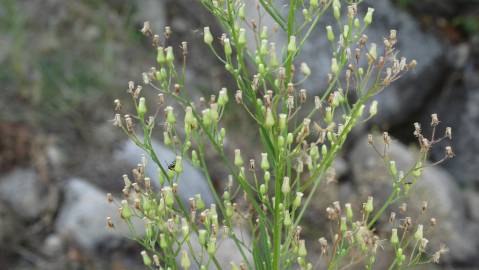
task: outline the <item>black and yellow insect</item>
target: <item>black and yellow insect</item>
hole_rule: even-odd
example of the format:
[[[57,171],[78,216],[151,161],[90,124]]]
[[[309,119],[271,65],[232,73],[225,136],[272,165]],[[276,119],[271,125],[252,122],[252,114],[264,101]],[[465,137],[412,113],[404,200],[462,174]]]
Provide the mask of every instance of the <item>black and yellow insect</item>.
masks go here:
[[[176,160],[172,161],[169,165],[168,163],[168,169],[170,170],[174,170],[176,164]]]

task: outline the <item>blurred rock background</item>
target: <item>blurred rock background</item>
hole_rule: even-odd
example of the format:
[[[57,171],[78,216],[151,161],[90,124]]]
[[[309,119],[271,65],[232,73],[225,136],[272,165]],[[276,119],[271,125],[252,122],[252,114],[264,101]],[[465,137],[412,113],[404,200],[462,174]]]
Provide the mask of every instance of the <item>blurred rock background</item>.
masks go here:
[[[156,31],[161,32],[164,25],[170,25],[174,31],[173,44],[186,40],[190,48],[188,73],[190,85],[206,95],[232,83],[202,43],[201,28],[209,24],[216,34],[222,32],[212,17],[205,13],[197,1],[185,0],[43,0],[0,0],[0,197],[0,269],[141,269],[138,246],[123,237],[127,230],[119,225],[114,233],[105,228],[105,215],[114,215],[115,209],[104,200],[106,192],[120,193],[122,183],[121,175],[136,164],[141,152],[131,147],[121,132],[111,126],[113,98],[124,96],[128,80],[139,80],[141,72],[154,64],[154,52],[138,30],[144,20],[149,20]],[[479,2],[475,0],[372,0],[366,2],[376,8],[375,21],[368,34],[371,40],[379,40],[391,27],[399,31],[399,48],[402,54],[419,62],[418,69],[403,78],[380,96],[380,112],[372,124],[356,132],[336,165],[338,182],[323,186],[306,220],[306,231],[310,237],[319,237],[324,231],[324,208],[334,200],[357,202],[372,194],[381,199],[389,183],[379,159],[367,145],[365,135],[370,130],[389,131],[394,138],[391,153],[400,165],[406,166],[414,160],[413,122],[421,122],[427,131],[431,113],[438,113],[442,124],[453,127],[453,147],[457,156],[438,167],[427,169],[409,205],[413,209],[419,207],[423,200],[428,200],[431,209],[429,214],[438,218],[441,230],[436,233],[450,246],[450,253],[438,269],[478,269],[479,243],[479,116]],[[259,155],[252,139],[256,131],[248,129],[249,122],[232,114],[225,123],[229,126],[228,148],[240,147],[251,156]],[[313,71],[321,74],[307,86],[313,92],[323,82],[328,59],[324,52],[317,54],[317,47],[326,42],[318,32],[306,47],[304,56]],[[192,177],[185,177],[185,181],[194,181],[195,192],[202,192],[208,199],[207,189],[191,170]],[[213,178],[222,186],[223,172],[220,166],[213,166]],[[442,146],[434,151],[430,161],[441,159],[444,154]],[[208,162],[215,165],[215,158],[212,154]],[[325,24],[316,28],[321,32]]]

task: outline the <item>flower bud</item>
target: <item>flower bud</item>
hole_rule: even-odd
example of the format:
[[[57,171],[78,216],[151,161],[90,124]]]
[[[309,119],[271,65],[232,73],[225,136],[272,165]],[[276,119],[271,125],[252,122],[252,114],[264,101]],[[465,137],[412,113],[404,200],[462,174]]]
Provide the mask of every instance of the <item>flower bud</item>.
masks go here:
[[[368,10],[364,18],[364,22],[366,26],[371,24],[372,22],[373,15],[374,11],[374,8],[368,8]]]
[[[143,261],[144,265],[149,267],[150,266],[152,265],[152,261],[150,257],[149,256],[146,251],[142,251],[141,254]]]
[[[166,61],[168,64],[172,64],[174,60],[174,57],[173,48],[170,46],[166,48]]]
[[[298,255],[303,258],[306,257],[307,254],[307,250],[305,244],[305,240],[300,240],[299,243]]]
[[[288,133],[287,136],[286,141],[288,145],[291,145],[293,141],[294,137],[293,139],[293,135],[292,133]]]
[[[285,176],[283,179],[282,188],[281,186],[281,190],[285,196],[286,195],[291,191],[290,182],[290,181],[289,177]]]
[[[246,30],[244,28],[240,28],[239,32],[238,41],[238,46],[241,47],[245,45],[246,43]]]
[[[226,88],[222,88],[219,93],[218,101],[218,105],[223,106],[227,104],[225,103],[227,103],[229,99],[228,100],[227,90]]]
[[[318,0],[311,0],[310,3],[310,5],[311,9],[315,9],[316,8],[319,6]]]
[[[241,156],[241,152],[240,149],[235,149],[234,165],[238,167],[240,167],[244,164],[243,160]]]
[[[270,165],[268,159],[267,153],[262,153],[261,156],[261,168],[265,171],[267,171],[270,167]]]
[[[294,198],[293,204],[292,204],[294,208],[298,208],[301,204],[301,201],[304,194],[301,192],[297,192],[296,195],[295,200]]]
[[[274,117],[272,113],[271,108],[267,108],[266,113],[265,121],[264,125],[268,128],[271,128],[275,123]]]
[[[214,255],[216,252],[216,238],[212,237],[211,237],[208,243],[207,247],[207,251],[210,256]]]
[[[142,96],[139,100],[138,109],[138,114],[140,118],[143,118],[147,110],[145,98],[143,97]]]
[[[393,228],[391,234],[391,236],[390,241],[392,245],[397,245],[399,242],[398,234],[397,233],[397,229],[395,228]]]
[[[391,160],[390,162],[389,160],[389,168],[390,172],[394,178],[394,180],[396,180],[398,173],[395,161]]]
[[[213,37],[210,31],[210,28],[208,27],[204,27],[204,41],[207,45],[211,45],[213,41]]]
[[[174,114],[173,111],[173,107],[169,106],[168,105],[165,109],[166,113],[167,113],[166,120],[168,124],[173,125],[176,123],[176,119]]]
[[[288,51],[288,53],[294,53],[296,50],[296,37],[294,36],[290,36],[290,37],[287,49]]]
[[[206,246],[206,239],[207,231],[203,229],[199,229],[201,230],[198,230],[198,237],[200,245],[204,246],[205,244]]]
[[[369,214],[370,213],[372,212],[374,208],[373,203],[373,197],[371,196],[369,196],[364,208],[364,211]]]
[[[124,199],[121,203],[121,217],[126,220],[128,221],[132,216],[133,214],[131,208],[129,206],[127,201],[125,200]]]
[[[335,74],[339,71],[339,67],[337,61],[337,59],[336,58],[332,58],[331,61],[331,71],[334,75]]]
[[[266,184],[268,184],[271,176],[270,177],[270,173],[269,171],[265,171],[264,176],[264,180]]]
[[[289,227],[292,223],[290,214],[289,210],[285,210],[284,213],[284,217],[283,222],[286,227]]]
[[[421,224],[419,224],[416,231],[414,235],[414,239],[417,241],[421,241],[419,240],[423,239],[423,225]]]
[[[371,117],[377,114],[377,108],[378,104],[377,100],[374,100],[371,104],[369,110],[370,117]]]
[[[164,64],[166,60],[164,52],[164,48],[162,47],[158,47],[157,50],[157,59],[156,59],[159,64]]]
[[[335,36],[331,25],[327,25],[329,26],[326,26],[327,33],[327,37],[330,42],[333,42],[335,38]]]
[[[177,173],[179,173],[183,172],[182,158],[181,156],[177,156],[176,159],[174,168]]]
[[[224,51],[226,56],[230,56],[232,53],[232,49],[229,38],[225,38],[223,41],[224,45]]]
[[[181,266],[186,270],[190,268],[191,264],[190,260],[186,251],[187,250],[183,250],[182,252],[181,261]]]
[[[303,62],[302,64],[301,62],[300,69],[302,74],[306,77],[310,76],[311,72],[311,71],[308,65],[306,65],[308,64]]]

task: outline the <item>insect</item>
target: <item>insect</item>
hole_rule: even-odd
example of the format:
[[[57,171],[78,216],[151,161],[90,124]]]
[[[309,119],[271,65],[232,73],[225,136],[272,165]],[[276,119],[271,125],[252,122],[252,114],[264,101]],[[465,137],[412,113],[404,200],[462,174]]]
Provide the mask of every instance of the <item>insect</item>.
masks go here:
[[[174,170],[176,164],[176,160],[172,161],[169,165],[168,163],[168,169],[170,170]]]

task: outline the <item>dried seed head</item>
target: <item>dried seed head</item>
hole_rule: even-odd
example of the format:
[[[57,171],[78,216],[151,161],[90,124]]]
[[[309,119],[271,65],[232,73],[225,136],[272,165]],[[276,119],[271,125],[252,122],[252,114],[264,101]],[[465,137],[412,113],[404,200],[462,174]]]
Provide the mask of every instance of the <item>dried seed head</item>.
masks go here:
[[[396,214],[395,212],[391,212],[390,215],[389,219],[389,223],[393,224],[394,223],[396,218]]]
[[[446,127],[445,132],[445,137],[449,139],[450,141],[452,138],[452,131],[451,127]]]
[[[385,145],[389,145],[391,143],[391,139],[388,133],[389,132],[383,132],[383,140]]]
[[[453,151],[451,146],[446,146],[445,149],[445,154],[446,158],[453,158],[455,155]]]
[[[241,90],[237,90],[235,96],[235,100],[237,104],[242,104],[243,100],[242,96],[242,92]]]
[[[107,217],[107,227],[111,229],[115,228],[114,227],[114,225],[111,217]]]
[[[431,114],[431,126],[435,127],[439,124],[439,120],[437,114],[433,113],[435,114]]]
[[[406,203],[402,203],[400,207],[399,206],[400,213],[404,214],[407,210],[407,205]]]
[[[112,203],[113,201],[113,197],[111,193],[107,193],[107,199],[108,203]]]
[[[368,134],[368,144],[372,145],[374,143],[372,134]]]
[[[417,122],[415,122],[414,125],[414,129],[415,129],[414,133],[413,133],[415,137],[419,137],[421,134],[421,127],[419,123]]]
[[[148,36],[152,36],[153,33],[151,29],[151,25],[149,21],[145,21],[143,24],[143,26],[140,31],[143,35]]]
[[[437,221],[436,218],[431,218],[430,220],[430,224],[433,228],[434,227],[437,225]]]
[[[428,206],[428,202],[426,201],[424,201],[423,200],[421,209],[423,212],[427,210]]]
[[[300,103],[305,103],[307,98],[307,91],[305,89],[302,89],[301,88],[299,97]]]

